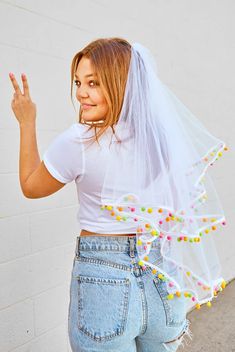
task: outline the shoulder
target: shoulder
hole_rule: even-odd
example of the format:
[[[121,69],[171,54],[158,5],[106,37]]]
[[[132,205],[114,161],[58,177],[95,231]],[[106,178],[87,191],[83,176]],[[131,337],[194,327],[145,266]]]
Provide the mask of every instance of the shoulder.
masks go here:
[[[87,126],[84,125],[76,122],[77,123],[73,123],[68,127],[61,132],[56,136],[60,139],[63,139],[69,141],[77,141],[77,142],[82,140],[83,136],[87,136],[86,132],[87,130]]]
[[[74,137],[77,141],[80,140],[78,141],[84,142],[92,140],[95,136],[95,130],[94,128],[90,128],[90,126],[88,125],[77,122],[75,123],[73,123],[69,129],[69,131]],[[100,139],[99,140],[100,143],[102,140],[106,141],[106,138],[110,138],[111,132],[112,132],[111,128],[107,128]],[[99,127],[97,127],[97,132],[99,131]]]
[[[92,137],[93,135],[92,130],[89,130],[89,126],[78,122],[74,122],[68,129],[68,133],[71,133],[71,137],[72,136],[76,139],[83,139],[83,137]]]
[[[72,129],[75,131],[77,132],[75,133],[82,134],[88,130],[88,126],[84,124],[77,122],[73,123],[70,127]]]

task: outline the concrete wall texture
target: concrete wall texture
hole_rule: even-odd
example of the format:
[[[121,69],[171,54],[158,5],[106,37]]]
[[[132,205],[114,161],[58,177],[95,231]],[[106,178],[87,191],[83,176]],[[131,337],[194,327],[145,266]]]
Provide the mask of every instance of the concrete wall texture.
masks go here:
[[[227,224],[222,233],[215,235],[225,279],[234,278],[234,207],[235,199],[233,182],[235,173],[232,157],[235,129],[234,119],[235,101],[234,63],[235,59],[234,32],[234,20],[235,4],[233,0],[177,0],[130,0],[126,1],[92,0],[48,1],[10,0],[0,2],[0,84],[1,88],[0,145],[0,277],[0,329],[1,333],[0,350],[6,352],[70,352],[67,333],[67,314],[69,299],[69,287],[76,237],[80,229],[75,217],[79,207],[74,182],[51,196],[40,199],[26,199],[20,189],[18,168],[19,148],[19,130],[18,123],[11,109],[13,90],[7,73],[13,72],[20,83],[20,73],[25,72],[28,77],[32,100],[37,104],[37,127],[38,147],[41,156],[54,137],[77,119],[70,98],[70,66],[73,55],[89,42],[100,37],[122,36],[131,42],[137,41],[150,48],[155,55],[160,77],[213,134],[226,142],[230,149],[210,171],[226,214]]]

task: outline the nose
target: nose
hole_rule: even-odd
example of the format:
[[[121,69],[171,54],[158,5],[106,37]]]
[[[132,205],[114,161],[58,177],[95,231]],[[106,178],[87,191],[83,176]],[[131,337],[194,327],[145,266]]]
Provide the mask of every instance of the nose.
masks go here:
[[[80,85],[79,89],[78,87],[76,91],[76,96],[78,100],[82,99],[83,98],[87,98],[89,96],[88,92],[87,92],[85,87],[82,88]]]

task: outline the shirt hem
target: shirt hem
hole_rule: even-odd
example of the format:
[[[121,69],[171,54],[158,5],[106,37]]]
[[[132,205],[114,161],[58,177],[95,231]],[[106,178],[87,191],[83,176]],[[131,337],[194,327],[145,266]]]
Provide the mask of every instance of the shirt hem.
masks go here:
[[[80,232],[83,229],[87,231],[103,234],[105,235],[106,234],[132,234],[137,232],[134,230],[128,230],[121,232],[117,230],[118,231],[110,231],[108,230],[104,232],[88,226],[86,225],[82,225],[80,222],[80,228],[81,228]]]

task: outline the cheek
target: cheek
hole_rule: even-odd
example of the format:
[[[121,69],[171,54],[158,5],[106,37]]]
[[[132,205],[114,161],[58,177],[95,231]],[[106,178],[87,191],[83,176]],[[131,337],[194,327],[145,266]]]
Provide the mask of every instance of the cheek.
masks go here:
[[[104,97],[105,96],[97,95],[96,97],[96,101],[97,105],[100,105],[98,106],[104,110],[107,110],[108,106],[106,101]]]
[[[90,91],[90,95],[93,99],[95,101],[99,104],[103,104],[105,101],[105,100],[102,90],[99,88],[95,88],[97,89],[91,89]]]
[[[103,100],[102,109],[103,114],[106,114],[108,111],[108,105],[105,100],[104,102]]]
[[[97,103],[98,104],[102,105],[105,104],[105,100],[104,97],[96,92],[96,95],[95,93],[94,98]]]

